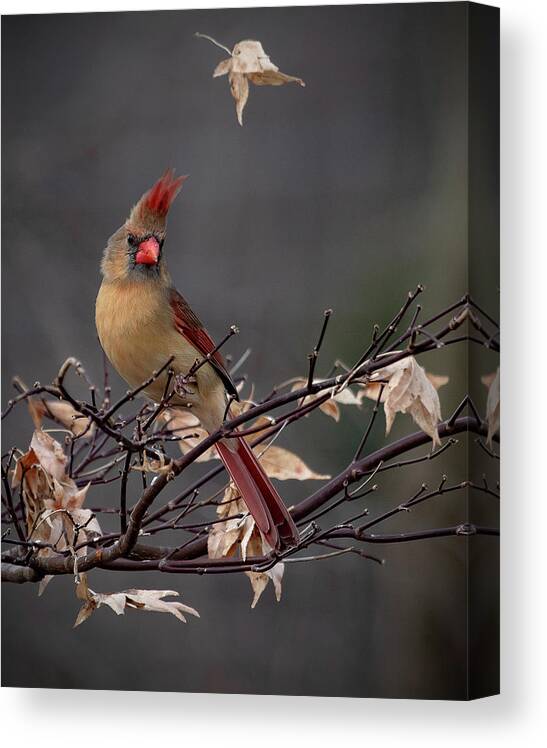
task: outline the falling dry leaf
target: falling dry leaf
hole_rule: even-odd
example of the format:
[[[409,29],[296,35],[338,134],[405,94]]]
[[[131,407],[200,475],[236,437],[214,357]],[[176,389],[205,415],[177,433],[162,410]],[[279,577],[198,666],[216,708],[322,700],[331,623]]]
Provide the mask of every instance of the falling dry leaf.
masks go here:
[[[260,557],[269,553],[271,549],[262,536],[239,493],[232,483],[225,490],[223,500],[217,508],[217,514],[219,518],[224,518],[226,522],[218,522],[212,525],[208,537],[208,554],[211,559],[234,556],[238,550],[244,562],[247,558]],[[271,579],[277,600],[280,601],[282,590],[281,584],[285,565],[281,562],[277,562],[273,568],[265,572],[249,571],[245,572],[250,581],[254,595],[251,608],[255,607],[262,593]]]
[[[302,86],[306,86],[302,79],[280,72],[277,66],[273,64],[263,48],[261,42],[252,40],[243,40],[236,44],[231,53],[231,57],[219,63],[213,73],[213,77],[228,75],[232,95],[236,103],[236,113],[239,124],[243,126],[243,113],[249,94],[249,80],[256,85],[263,86],[267,85],[278,86],[288,83],[297,83]]]
[[[96,593],[88,587],[86,574],[81,574],[76,589],[76,594],[84,603],[77,616],[74,627],[79,625],[86,620],[99,607],[105,605],[109,607],[118,615],[123,615],[128,607],[137,609],[171,614],[181,621],[186,623],[185,613],[199,617],[199,613],[194,609],[179,602],[164,601],[163,598],[169,596],[178,596],[179,592],[170,590],[148,590],[130,589],[115,593]]]
[[[371,378],[371,383],[364,387],[361,394],[374,400],[378,398],[382,384],[385,383],[384,390],[381,399],[383,403],[386,417],[386,435],[391,429],[396,412],[409,413],[420,428],[431,437],[435,445],[440,444],[437,425],[441,419],[440,401],[436,390],[448,382],[448,377],[427,374],[414,358],[410,356],[374,372]]]
[[[102,534],[99,524],[91,510],[82,508],[90,485],[79,488],[66,472],[67,458],[60,444],[44,431],[37,429],[33,435],[29,450],[17,460],[14,470],[12,483],[15,488],[21,485],[29,540],[38,541],[53,546],[52,548],[41,548],[38,552],[38,556],[45,557],[53,555],[58,551],[70,549],[76,560],[87,553],[86,542]],[[39,594],[41,594],[52,577],[47,575],[40,583]],[[77,549],[73,547],[77,545],[81,546]]]
[[[497,372],[481,377],[481,380],[488,390],[486,413],[486,419],[488,426],[487,443],[491,446],[494,435],[499,431],[500,427],[500,370],[498,366]]]
[[[243,112],[247,102],[249,93],[249,84],[248,79],[245,75],[236,73],[230,72],[229,79],[231,93],[236,103],[236,113],[238,121],[241,126],[243,125]]]

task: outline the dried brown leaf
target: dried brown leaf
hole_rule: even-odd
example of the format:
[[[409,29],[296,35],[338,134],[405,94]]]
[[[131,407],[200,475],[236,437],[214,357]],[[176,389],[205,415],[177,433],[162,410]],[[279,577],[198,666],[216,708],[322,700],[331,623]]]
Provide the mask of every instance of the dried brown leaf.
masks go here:
[[[376,371],[371,377],[372,384],[376,384],[376,388],[371,391],[369,384],[364,390],[364,395],[377,400],[380,384],[372,380],[380,380],[385,385],[382,397],[386,419],[386,435],[391,429],[396,412],[409,413],[420,428],[430,436],[435,445],[440,444],[437,425],[441,419],[441,412],[440,403],[436,388],[446,384],[447,378],[433,375],[428,375],[412,356],[403,359]]]
[[[12,486],[15,488],[22,484],[22,495],[26,510],[27,532],[31,533],[41,512],[46,508],[45,498],[53,498],[52,481],[41,467],[38,459],[33,449],[29,449],[27,453],[23,454],[16,462],[13,474]]]
[[[340,410],[337,403],[347,405],[355,405],[360,407],[361,403],[361,398],[353,392],[350,388],[346,388],[338,392],[334,388],[330,390],[331,397],[319,406],[319,410],[335,420],[338,423],[340,419]],[[306,406],[324,395],[326,391],[321,392],[304,397],[299,403],[300,406]],[[296,379],[291,388],[291,392],[302,389],[308,382],[304,379]],[[315,379],[314,382],[319,382],[324,381]]]
[[[247,508],[234,485],[230,484],[226,490],[222,502],[217,508],[217,515],[227,521],[213,524],[209,532],[208,543],[208,553],[210,558],[218,559],[224,557],[233,556],[238,548],[243,560],[266,555],[272,550],[263,538]],[[253,600],[250,607],[254,608],[269,581],[273,582],[276,598],[279,602],[281,598],[281,585],[284,569],[284,564],[280,562],[271,569],[265,572],[248,571],[244,572],[250,581],[253,592]]]
[[[43,413],[43,409],[40,407],[42,402],[33,398],[28,398],[27,403],[28,409],[34,424],[34,429],[39,429],[42,427]]]
[[[34,431],[31,441],[30,447],[34,452],[41,466],[51,477],[60,482],[66,477],[66,468],[67,458],[61,445],[47,433],[40,429]]]
[[[338,406],[334,399],[330,398],[324,402],[319,406],[319,410],[335,420],[335,422],[339,422],[340,418],[340,411]]]
[[[285,568],[285,564],[280,562],[281,563],[276,564],[273,568],[266,573],[271,579],[273,583],[274,589],[275,594],[277,602],[281,602],[282,590],[282,581],[284,573]]]
[[[239,491],[231,482],[225,490],[223,500],[217,508],[217,516],[226,520],[226,522],[218,522],[212,525],[208,537],[208,554],[210,558],[216,559],[232,555],[235,551],[237,545],[246,534],[250,526],[251,533],[254,526],[254,521],[250,515],[243,521],[241,517],[233,515],[248,514],[248,510],[243,500],[239,498]]]
[[[278,562],[272,569],[264,572],[252,571],[245,572],[250,581],[253,592],[253,598],[250,609],[254,609],[258,601],[268,584],[270,580],[272,581],[277,602],[281,601],[282,585],[282,580],[285,566],[282,562]],[[249,544],[248,553],[250,557],[264,555],[271,550],[263,540],[259,533],[254,533]]]
[[[47,416],[71,431],[74,436],[88,439],[93,436],[95,425],[89,421],[90,419],[84,416],[69,403],[55,400],[48,400],[44,401],[37,401],[35,405],[37,410],[41,416]]]
[[[151,459],[146,453],[142,458],[142,463],[136,465],[132,465],[131,469],[138,472],[151,473],[158,475],[166,474],[167,475],[172,472],[172,461],[166,457],[163,453],[159,453],[159,459]]]
[[[362,400],[365,396],[366,397],[372,400],[377,401],[380,394],[382,388],[382,384],[373,382],[366,384],[360,391],[359,394]],[[385,389],[381,397],[381,402],[385,402],[387,394]]]
[[[85,621],[93,613],[96,608],[97,607],[93,604],[89,602],[83,605],[78,613],[73,627],[75,628]]]
[[[330,479],[330,475],[319,474],[312,471],[300,457],[288,450],[284,448],[276,446],[271,446],[264,451],[264,447],[258,446],[253,449],[259,458],[261,464],[267,474],[271,478],[276,478],[280,480],[325,480]]]
[[[251,609],[254,609],[258,601],[270,580],[269,576],[265,573],[259,572],[249,571],[244,573],[249,578],[254,595],[251,605]]]
[[[426,376],[433,385],[437,391],[440,387],[445,386],[449,381],[451,377],[444,375],[436,375],[426,371]]]
[[[177,601],[164,601],[163,598],[169,596],[178,596],[179,592],[170,590],[150,590],[130,589],[115,593],[97,593],[88,587],[87,574],[81,574],[76,589],[76,596],[84,602],[75,621],[74,627],[78,626],[88,618],[98,608],[105,605],[119,615],[123,615],[127,607],[142,610],[172,614],[183,622],[187,622],[184,613],[199,617],[199,613],[194,609]]]
[[[164,601],[163,598],[169,596],[179,596],[178,591],[168,590],[149,590],[129,589],[124,592],[126,599],[126,605],[139,609],[154,612],[168,613],[185,623],[186,619],[184,613],[200,618],[199,613],[193,608],[177,601]]]
[[[338,403],[346,405],[354,405],[360,408],[361,404],[361,399],[358,394],[354,393],[349,387],[345,387],[344,389],[337,391],[334,389],[332,390],[333,394],[333,400]]]
[[[236,103],[236,113],[238,121],[241,126],[243,125],[243,112],[247,102],[249,93],[249,84],[246,76],[235,72],[230,72],[229,76],[230,88],[233,97]]]
[[[360,390],[356,396],[360,404],[365,396],[366,397],[374,401],[378,399],[382,385],[381,383],[375,382],[370,382]],[[448,383],[451,377],[444,375],[437,375],[426,371],[425,374],[428,379],[435,388],[437,390]],[[387,395],[387,390],[384,389],[381,400],[382,404],[385,402]],[[341,391],[345,392],[346,390]]]
[[[232,57],[222,61],[218,64],[213,73],[213,77],[219,77],[227,74],[230,72],[232,65]]]
[[[195,415],[189,409],[179,408],[173,408],[165,410],[162,416],[166,429],[180,438],[178,445],[182,453],[186,454],[192,449],[203,441],[208,435]],[[197,458],[195,462],[204,462],[214,459],[218,459],[218,455],[215,447],[211,447]]]
[[[21,456],[16,463],[13,476],[13,486],[21,485],[29,539],[51,545],[51,548],[40,548],[37,556],[44,557],[52,556],[58,551],[70,549],[75,559],[86,554],[87,550],[86,541],[102,534],[100,526],[91,510],[82,508],[90,485],[79,488],[66,472],[67,459],[60,444],[44,431],[37,429],[33,435],[29,451]],[[38,587],[40,595],[50,580],[47,576]],[[82,546],[77,551],[73,550],[76,545]]]
[[[248,77],[254,84],[260,86],[267,85],[278,86],[293,82],[305,87],[304,81],[300,78],[285,74],[279,71],[270,70],[266,70],[258,73],[250,73]]]
[[[297,83],[302,86],[306,84],[300,78],[282,73],[266,54],[260,42],[253,40],[243,40],[234,46],[231,57],[219,63],[213,73],[213,77],[218,77],[228,74],[232,96],[236,102],[236,112],[239,124],[243,125],[243,113],[249,94],[249,81],[260,86],[268,85],[278,86],[290,83]]]

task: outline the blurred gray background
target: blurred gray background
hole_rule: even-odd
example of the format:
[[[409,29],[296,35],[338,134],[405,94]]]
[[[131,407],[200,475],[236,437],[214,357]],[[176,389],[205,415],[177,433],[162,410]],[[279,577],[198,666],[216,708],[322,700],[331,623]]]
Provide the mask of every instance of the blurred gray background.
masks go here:
[[[80,358],[99,381],[103,364],[94,326],[94,302],[99,283],[98,263],[107,238],[124,220],[130,207],[169,165],[191,175],[171,212],[165,253],[176,284],[217,339],[235,321],[242,331],[230,349],[235,358],[252,347],[246,369],[260,396],[290,376],[303,374],[326,307],[335,310],[317,373],[324,375],[336,358],[352,363],[368,342],[373,322],[386,323],[418,281],[427,287],[422,299],[426,316],[461,297],[467,289],[466,3],[3,17],[3,268],[3,401],[11,397],[10,375],[17,373],[28,383],[49,381],[68,354]],[[467,692],[467,540],[453,538],[372,548],[387,561],[383,567],[345,555],[328,562],[287,566],[281,604],[268,588],[253,612],[249,582],[244,576],[128,575],[93,571],[92,588],[105,591],[135,586],[175,589],[202,614],[184,626],[171,617],[137,612],[118,618],[103,608],[77,630],[71,629],[78,607],[70,577],[56,579],[39,600],[35,586],[3,587],[2,684],[12,686],[238,692],[381,697],[464,698]],[[258,38],[281,71],[303,77],[307,87],[251,88],[243,129],[238,125],[226,77],[212,80],[212,70],[227,54],[193,35],[196,30],[211,35],[229,47],[243,38]],[[280,443],[296,451],[318,472],[335,474],[347,464],[367,422],[370,403],[362,411],[346,408],[338,425],[319,412],[285,432]],[[435,483],[445,471],[453,481],[465,478],[465,441],[444,459],[384,477],[368,505],[372,514],[387,509],[415,491],[424,479]],[[391,521],[383,530],[432,528],[466,520],[466,496],[453,494]],[[422,359],[429,370],[452,377],[440,395],[445,416],[465,395],[467,363],[464,350],[454,346]],[[491,633],[496,611],[493,579],[492,604],[478,622],[486,681],[496,679],[496,639]],[[23,406],[4,423],[4,447],[29,445],[31,423]],[[277,485],[289,505],[318,485],[287,482]],[[408,416],[397,417],[392,438],[416,430]],[[107,505],[112,497],[107,489],[96,489],[90,503]],[[383,414],[371,438],[370,450],[382,445]],[[480,539],[486,565],[496,539]],[[498,183],[486,179],[482,189],[493,196]],[[486,353],[484,372],[494,370],[497,362]],[[483,157],[494,165],[497,152],[486,147]],[[114,374],[115,394],[126,389]]]

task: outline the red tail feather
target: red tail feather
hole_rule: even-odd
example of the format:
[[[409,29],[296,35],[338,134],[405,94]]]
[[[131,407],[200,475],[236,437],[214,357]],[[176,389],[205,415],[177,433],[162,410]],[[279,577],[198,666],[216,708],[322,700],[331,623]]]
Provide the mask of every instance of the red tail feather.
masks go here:
[[[262,534],[273,549],[295,546],[299,539],[298,531],[291,516],[279,495],[266,475],[257,458],[246,441],[242,438],[237,440],[237,446],[235,452],[221,442],[216,445],[220,456]]]

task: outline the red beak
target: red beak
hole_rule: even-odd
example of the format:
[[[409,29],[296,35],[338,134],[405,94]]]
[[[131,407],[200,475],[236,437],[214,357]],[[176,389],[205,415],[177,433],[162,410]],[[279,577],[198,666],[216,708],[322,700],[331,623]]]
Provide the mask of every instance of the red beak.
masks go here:
[[[155,237],[150,237],[139,244],[138,250],[135,257],[135,262],[138,264],[153,265],[158,263],[160,252],[160,245]]]

